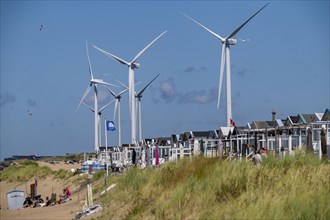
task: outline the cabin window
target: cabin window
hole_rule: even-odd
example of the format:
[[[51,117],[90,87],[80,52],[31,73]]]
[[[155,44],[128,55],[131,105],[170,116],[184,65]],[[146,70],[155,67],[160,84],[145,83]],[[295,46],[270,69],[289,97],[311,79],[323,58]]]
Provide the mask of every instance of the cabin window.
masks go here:
[[[313,130],[313,136],[312,134],[313,138],[313,141],[318,142],[320,139],[320,130]]]

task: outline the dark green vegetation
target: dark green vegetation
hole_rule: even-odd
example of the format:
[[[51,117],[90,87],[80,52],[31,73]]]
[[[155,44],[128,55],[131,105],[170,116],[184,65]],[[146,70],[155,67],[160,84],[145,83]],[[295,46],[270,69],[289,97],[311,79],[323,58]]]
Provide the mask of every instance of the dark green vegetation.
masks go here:
[[[220,161],[215,158],[202,158],[186,159],[163,165],[157,169],[149,169],[143,170],[132,168],[125,175],[110,176],[107,181],[109,185],[116,183],[116,187],[106,194],[100,197],[99,201],[104,207],[101,219],[107,218],[134,219],[330,219],[330,165],[328,161],[320,161],[316,158],[301,154],[298,154],[294,157],[279,158],[269,157],[265,159],[261,168],[257,169],[250,161],[246,162]]]

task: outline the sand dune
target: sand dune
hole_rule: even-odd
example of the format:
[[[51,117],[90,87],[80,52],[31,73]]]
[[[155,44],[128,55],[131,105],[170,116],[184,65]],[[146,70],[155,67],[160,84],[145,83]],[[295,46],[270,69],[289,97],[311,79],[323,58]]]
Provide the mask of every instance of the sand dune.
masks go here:
[[[64,188],[68,186],[72,194],[72,200],[67,202],[63,204],[56,204],[55,206],[30,208],[17,210],[8,210],[6,194],[10,191],[14,189],[19,189],[24,191],[26,197],[27,193],[25,192],[30,192],[30,184],[34,184],[34,178],[25,183],[13,182],[6,182],[4,181],[0,182],[1,207],[0,214],[0,219],[36,219],[34,220],[43,219],[74,219],[77,212],[82,210],[86,196],[86,190],[85,188],[79,191],[77,190],[80,188],[72,183],[72,179],[68,180],[60,180],[52,177],[48,177],[43,179],[38,179],[38,185],[37,194],[42,196],[43,200],[48,196],[50,197],[52,192],[57,193],[57,198],[62,193]],[[59,164],[51,164],[44,162],[38,162],[40,166],[47,166],[54,170],[62,169],[69,170],[78,168],[81,165],[77,164],[64,164],[63,162]],[[96,216],[92,216],[84,219],[88,219]]]

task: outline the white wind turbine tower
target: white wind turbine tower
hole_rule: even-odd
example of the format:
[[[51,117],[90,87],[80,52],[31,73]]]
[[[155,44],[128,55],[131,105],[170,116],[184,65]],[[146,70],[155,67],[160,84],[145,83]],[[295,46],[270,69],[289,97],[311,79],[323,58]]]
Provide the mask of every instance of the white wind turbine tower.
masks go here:
[[[141,103],[141,99],[143,95],[143,94],[146,89],[160,74],[159,74],[153,78],[142,90],[135,94],[135,95],[138,100],[138,104],[139,120],[139,141],[142,141],[142,118]]]
[[[120,105],[121,95],[127,91],[128,91],[128,88],[125,89],[117,94],[112,91],[112,90],[108,88],[108,89],[111,94],[115,99],[116,100],[115,103],[114,114],[113,119],[115,122],[115,117],[117,108],[118,106],[118,145],[120,148],[121,144],[121,122]]]
[[[131,62],[128,62],[114,55],[95,46],[92,46],[95,48],[106,55],[120,63],[129,67],[128,75],[129,93],[129,104],[131,120],[131,142],[133,145],[136,141],[136,123],[135,102],[135,98],[134,93],[135,95],[134,80],[134,69],[140,67],[140,64],[136,63],[135,63],[144,52],[153,44],[163,35],[168,31],[164,31],[136,55]]]
[[[101,79],[95,79],[93,75],[92,68],[90,62],[89,54],[88,49],[87,40],[86,43],[86,50],[88,62],[89,71],[90,75],[90,82],[80,101],[80,102],[76,110],[77,111],[80,106],[89,92],[92,87],[94,88],[94,138],[94,145],[96,153],[98,153],[99,147],[99,137],[98,118],[98,95],[97,84],[105,85],[110,86],[115,86],[116,88],[116,85],[110,84],[106,82],[105,82]]]
[[[116,100],[112,100],[112,101],[105,105],[101,108],[99,109],[98,114],[98,121],[97,119],[99,131],[101,131],[101,119],[102,111],[114,102]],[[77,100],[82,104],[88,108],[94,113],[95,112],[93,108],[86,103],[80,100]],[[101,145],[101,132],[99,132],[99,142]]]
[[[221,56],[220,73],[219,85],[218,96],[217,107],[219,110],[221,92],[222,80],[223,76],[224,66],[226,66],[226,89],[227,99],[226,97],[227,105],[227,124],[228,128],[231,124],[230,122],[232,118],[232,114],[231,93],[231,80],[230,59],[230,45],[234,45],[237,43],[237,39],[233,38],[249,21],[268,5],[270,3],[268,3],[265,5],[254,14],[236,29],[230,34],[226,37],[224,38],[209,29],[189,16],[183,13],[184,15],[209,32],[221,41],[222,45],[222,52]]]

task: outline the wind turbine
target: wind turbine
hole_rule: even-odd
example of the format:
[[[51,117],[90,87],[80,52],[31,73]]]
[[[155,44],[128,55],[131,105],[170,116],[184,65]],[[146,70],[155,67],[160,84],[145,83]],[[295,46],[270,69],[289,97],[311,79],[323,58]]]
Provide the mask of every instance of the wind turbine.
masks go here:
[[[105,82],[101,79],[95,79],[93,75],[92,67],[91,67],[88,49],[87,40],[86,43],[86,51],[88,62],[89,71],[90,77],[90,82],[80,101],[80,102],[76,110],[77,111],[85,98],[89,92],[92,87],[94,88],[94,145],[96,153],[98,153],[99,147],[99,136],[98,131],[99,133],[98,124],[98,95],[97,84],[105,85],[109,86],[113,86],[117,87],[116,85],[110,84],[106,82]]]
[[[121,144],[121,120],[120,109],[120,105],[121,95],[127,91],[128,91],[128,88],[125,89],[117,94],[112,91],[111,89],[107,88],[111,94],[115,99],[116,100],[115,104],[113,120],[115,121],[115,117],[117,108],[118,106],[118,145],[120,148]]]
[[[128,74],[129,94],[129,104],[131,119],[131,142],[132,144],[136,142],[136,125],[135,104],[135,98],[134,93],[135,95],[134,80],[134,69],[139,68],[141,64],[135,63],[144,52],[162,36],[168,31],[164,31],[136,55],[131,62],[126,61],[112,54],[97,47],[93,45],[93,47],[111,58],[124,65],[128,66],[129,69]]]
[[[141,99],[143,95],[143,93],[146,89],[160,74],[159,74],[153,78],[142,90],[135,94],[135,96],[138,100],[138,104],[139,120],[139,141],[142,141],[142,118],[141,103]]]
[[[189,16],[183,13],[184,15],[190,19],[210,33],[220,40],[222,44],[222,51],[221,58],[220,71],[219,88],[218,92],[217,109],[219,109],[221,92],[222,80],[223,76],[224,66],[226,66],[226,78],[227,110],[227,124],[228,128],[230,125],[230,121],[232,118],[232,114],[231,93],[231,83],[230,56],[230,46],[236,44],[238,40],[233,37],[254,17],[270,3],[268,3],[265,5],[254,14],[225,38],[220,36]]]
[[[97,119],[99,131],[101,130],[101,119],[102,111],[114,102],[116,100],[112,100],[112,101],[105,105],[101,108],[99,109],[98,114],[98,119]],[[95,110],[90,106],[86,103],[80,100],[77,100],[82,104],[88,108],[93,112],[95,112]],[[101,132],[99,132],[99,143],[101,143]]]

